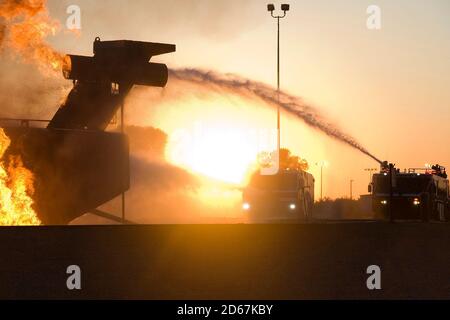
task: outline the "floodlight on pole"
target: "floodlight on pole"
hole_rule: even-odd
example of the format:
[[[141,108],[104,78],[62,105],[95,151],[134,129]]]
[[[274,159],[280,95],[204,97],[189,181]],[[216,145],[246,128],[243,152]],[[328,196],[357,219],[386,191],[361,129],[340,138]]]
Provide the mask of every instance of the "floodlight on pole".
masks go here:
[[[267,8],[273,18],[277,19],[277,99],[278,103],[277,108],[277,149],[278,155],[280,152],[281,142],[280,133],[281,129],[280,110],[280,20],[286,16],[286,12],[290,10],[290,4],[281,4],[281,10],[283,11],[283,15],[274,15],[275,7],[273,4],[267,4]]]

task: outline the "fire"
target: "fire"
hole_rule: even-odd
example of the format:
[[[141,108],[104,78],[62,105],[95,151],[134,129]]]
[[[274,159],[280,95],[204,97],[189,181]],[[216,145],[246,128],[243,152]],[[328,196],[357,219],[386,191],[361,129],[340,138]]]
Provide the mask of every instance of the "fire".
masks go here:
[[[216,96],[211,94],[200,99],[187,99],[180,102],[174,101],[164,106],[165,113],[157,113],[160,117],[155,121],[170,135],[166,151],[166,159],[173,164],[193,172],[221,181],[237,185],[245,185],[250,174],[256,169],[258,154],[264,151],[270,151],[276,149],[276,132],[273,120],[274,116],[270,109],[260,105],[248,99],[230,95],[226,97]],[[172,114],[172,108],[177,110],[177,118],[166,116]],[[259,111],[255,117],[255,109]]]
[[[171,163],[202,175],[225,182],[237,184],[243,183],[252,166],[256,161],[256,157],[258,153],[257,146],[253,138],[252,132],[236,121],[227,123],[223,120],[215,122],[213,121],[208,122],[208,126],[202,126],[201,123],[195,125],[191,135],[178,132],[171,134],[167,148],[166,157]],[[229,128],[225,127],[229,123]]]
[[[33,175],[29,170],[24,167],[20,156],[15,156],[10,158],[7,165],[4,159],[5,153],[9,147],[11,142],[5,133],[0,127],[0,226],[37,225],[42,224],[32,207],[33,201],[31,197],[34,192],[33,181]]]
[[[46,6],[46,0],[5,0],[0,5],[0,32],[4,35],[1,37],[7,46],[19,54],[26,63],[37,63],[41,71],[48,74],[48,71],[60,71],[62,67],[64,56],[46,43],[45,39],[49,36],[54,36],[60,28],[58,21],[51,19]]]

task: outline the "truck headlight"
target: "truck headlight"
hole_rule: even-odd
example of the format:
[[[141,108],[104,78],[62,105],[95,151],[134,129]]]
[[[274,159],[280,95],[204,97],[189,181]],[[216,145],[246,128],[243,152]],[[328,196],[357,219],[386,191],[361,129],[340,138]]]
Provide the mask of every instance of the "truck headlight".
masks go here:
[[[420,205],[421,202],[420,201],[418,198],[414,198],[413,203],[413,205],[417,206]]]
[[[242,208],[244,209],[242,210],[248,211],[250,208],[251,207],[249,203],[243,203]]]
[[[295,210],[296,208],[296,204],[292,203],[289,205],[290,210]]]
[[[380,204],[381,203],[383,205],[387,205],[388,201],[386,200],[381,200]]]

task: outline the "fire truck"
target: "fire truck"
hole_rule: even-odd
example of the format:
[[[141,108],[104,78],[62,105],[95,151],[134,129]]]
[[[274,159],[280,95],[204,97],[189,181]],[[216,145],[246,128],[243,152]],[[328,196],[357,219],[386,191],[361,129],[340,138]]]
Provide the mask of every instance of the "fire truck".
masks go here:
[[[378,217],[393,220],[421,220],[425,222],[430,220],[437,221],[450,221],[450,212],[449,208],[450,204],[449,182],[445,167],[438,165],[429,166],[426,168],[412,168],[401,172],[393,165],[382,162],[380,173],[374,174],[368,191],[372,193],[372,204],[373,210]]]
[[[243,203],[242,208],[248,215],[250,221],[267,221],[298,220],[306,219],[311,216],[312,209],[314,202],[314,179],[311,174],[299,169],[284,169],[273,175],[263,175],[259,172],[254,173],[248,185],[244,190],[243,195]]]

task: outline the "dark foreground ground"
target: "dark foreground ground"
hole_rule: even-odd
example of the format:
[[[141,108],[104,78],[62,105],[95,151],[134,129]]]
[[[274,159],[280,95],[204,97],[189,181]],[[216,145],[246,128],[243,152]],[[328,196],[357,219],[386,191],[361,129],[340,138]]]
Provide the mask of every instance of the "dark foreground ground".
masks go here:
[[[51,298],[74,299],[80,298],[149,299],[243,299],[406,298],[450,298],[450,225],[441,224],[368,222],[349,222],[345,223],[327,223],[264,225],[95,226],[25,228],[0,228],[0,299],[31,298]],[[70,265],[80,265],[82,272],[82,291],[69,291],[66,286],[66,268]],[[366,268],[373,264],[381,266],[381,290],[369,291],[366,286]]]

